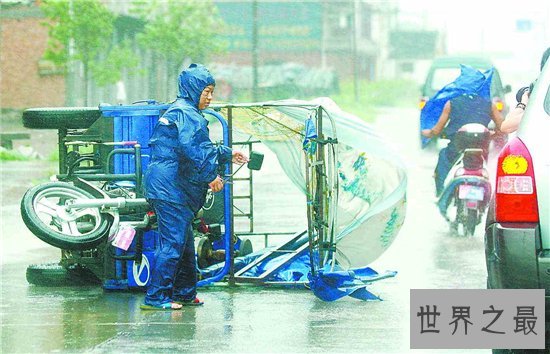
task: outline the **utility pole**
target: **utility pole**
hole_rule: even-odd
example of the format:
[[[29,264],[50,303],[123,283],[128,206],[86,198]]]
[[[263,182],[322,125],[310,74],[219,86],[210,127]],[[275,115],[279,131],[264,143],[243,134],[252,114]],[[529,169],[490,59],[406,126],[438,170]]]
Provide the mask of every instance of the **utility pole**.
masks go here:
[[[253,0],[252,5],[252,78],[253,82],[252,85],[252,100],[257,103],[258,99],[258,5],[257,0]]]
[[[65,106],[75,106],[75,90],[76,92],[75,77],[76,73],[75,66],[76,65],[73,61],[72,58],[74,54],[74,38],[71,36],[70,40],[69,38],[68,48],[67,48],[69,60],[66,65],[68,70],[65,76],[65,83],[66,87],[65,94]],[[69,0],[69,17],[72,22],[74,14],[73,11],[73,0]]]
[[[359,102],[359,92],[358,81],[359,79],[357,51],[357,18],[356,18],[358,11],[358,0],[351,0],[351,14],[350,18],[351,24],[351,38],[353,74],[354,78],[353,77],[354,87],[354,94],[355,102]]]
[[[321,2],[321,56],[321,65],[324,70],[327,66],[326,49],[326,39],[325,35],[326,31],[325,30],[326,16],[327,6],[325,2]]]

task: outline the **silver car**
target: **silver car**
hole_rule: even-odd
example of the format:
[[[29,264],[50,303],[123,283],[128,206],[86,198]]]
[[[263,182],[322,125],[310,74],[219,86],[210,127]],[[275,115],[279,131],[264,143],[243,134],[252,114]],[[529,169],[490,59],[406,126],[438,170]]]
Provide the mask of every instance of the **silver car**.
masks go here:
[[[550,308],[550,151],[550,65],[547,64],[539,77],[532,93],[516,137],[510,139],[499,155],[497,166],[494,197],[487,216],[485,239],[485,249],[488,278],[487,283],[488,288],[544,288],[546,292],[547,319]],[[547,349],[549,339],[547,334]]]

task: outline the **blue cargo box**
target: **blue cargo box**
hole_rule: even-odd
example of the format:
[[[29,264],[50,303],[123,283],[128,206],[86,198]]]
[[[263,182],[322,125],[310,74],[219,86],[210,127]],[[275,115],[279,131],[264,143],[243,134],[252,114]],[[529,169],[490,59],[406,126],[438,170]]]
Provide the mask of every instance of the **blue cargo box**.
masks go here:
[[[99,106],[103,117],[113,118],[113,134],[114,142],[122,142],[135,141],[141,145],[142,163],[143,173],[146,169],[150,159],[150,152],[149,141],[155,125],[162,114],[169,108],[170,104],[159,104],[154,101],[147,101],[147,104],[122,105],[109,105],[103,104]],[[145,287],[150,282],[151,270],[154,264],[154,252],[155,246],[158,241],[158,233],[152,230],[144,233],[143,254],[141,263],[137,264],[133,261],[114,260],[116,279],[107,279],[104,283],[104,288],[111,290],[121,290],[129,288],[138,288]],[[114,156],[114,174],[130,174],[135,172],[135,166],[134,155],[118,154]],[[116,255],[132,255],[135,251],[135,238],[127,252],[116,248],[115,251]],[[116,146],[120,148],[125,146]]]
[[[155,262],[154,251],[144,251],[142,255],[142,261],[138,264],[133,261],[127,262],[127,284],[129,288],[136,288],[145,287],[149,284],[151,280],[152,271]]]
[[[148,101],[149,104],[133,105],[116,105],[112,106],[103,104],[98,107],[104,117],[112,117],[114,129],[114,142],[133,141],[137,141],[141,146],[143,172],[147,168],[150,158],[150,152],[149,141],[155,125],[159,118],[169,106],[169,104],[159,104],[153,101]],[[119,174],[129,174],[135,172],[135,165],[134,156],[130,155],[123,155],[117,154],[114,160],[114,173]]]
[[[154,254],[156,245],[158,242],[158,232],[155,230],[149,230],[143,234],[142,262],[138,265],[134,261],[126,260],[114,260],[114,279],[107,279],[104,283],[103,287],[107,290],[125,290],[134,287],[142,287],[147,286],[150,280],[152,266],[154,265]],[[131,256],[135,254],[136,244],[137,237],[135,238],[127,251],[114,247],[115,256]]]

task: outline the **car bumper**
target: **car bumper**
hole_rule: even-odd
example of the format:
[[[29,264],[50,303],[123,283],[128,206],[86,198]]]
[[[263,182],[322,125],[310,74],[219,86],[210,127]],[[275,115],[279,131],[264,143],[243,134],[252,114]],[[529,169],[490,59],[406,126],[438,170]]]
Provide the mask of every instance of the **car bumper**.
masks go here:
[[[485,241],[485,247],[488,278],[488,288],[515,288],[519,289],[540,288],[546,288],[546,296],[549,296],[550,280],[550,252],[544,252],[541,248],[539,226],[535,223],[493,223],[486,228]]]

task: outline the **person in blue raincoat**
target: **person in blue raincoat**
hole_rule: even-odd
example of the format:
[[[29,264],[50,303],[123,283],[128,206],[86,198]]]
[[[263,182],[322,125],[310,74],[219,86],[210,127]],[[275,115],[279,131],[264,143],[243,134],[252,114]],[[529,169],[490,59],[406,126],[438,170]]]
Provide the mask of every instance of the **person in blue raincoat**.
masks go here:
[[[188,69],[181,72],[178,79],[179,93],[177,99],[161,117],[155,127],[150,141],[151,151],[151,159],[144,178],[146,197],[156,213],[158,222],[159,241],[155,253],[155,262],[142,309],[160,309],[177,310],[186,305],[203,305],[196,295],[197,274],[192,225],[196,213],[203,205],[209,187],[215,193],[223,189],[223,180],[217,173],[219,165],[231,162],[242,164],[249,160],[246,156],[225,146],[215,146],[209,138],[208,123],[201,111],[208,107],[212,101],[215,84],[215,80],[206,67],[200,64],[191,64]]]
[[[502,115],[490,98],[490,85],[492,77],[492,70],[482,73],[471,67],[461,65],[461,75],[452,83],[446,86],[436,94],[429,104],[442,105],[442,110],[436,123],[431,129],[422,129],[421,134],[426,138],[432,138],[442,133],[445,128],[446,137],[450,140],[449,145],[440,151],[434,174],[437,197],[441,194],[444,188],[444,181],[460,153],[453,138],[457,131],[464,125],[470,123],[479,123],[487,127],[492,119],[499,132],[503,119]],[[427,111],[433,107],[428,107]]]

